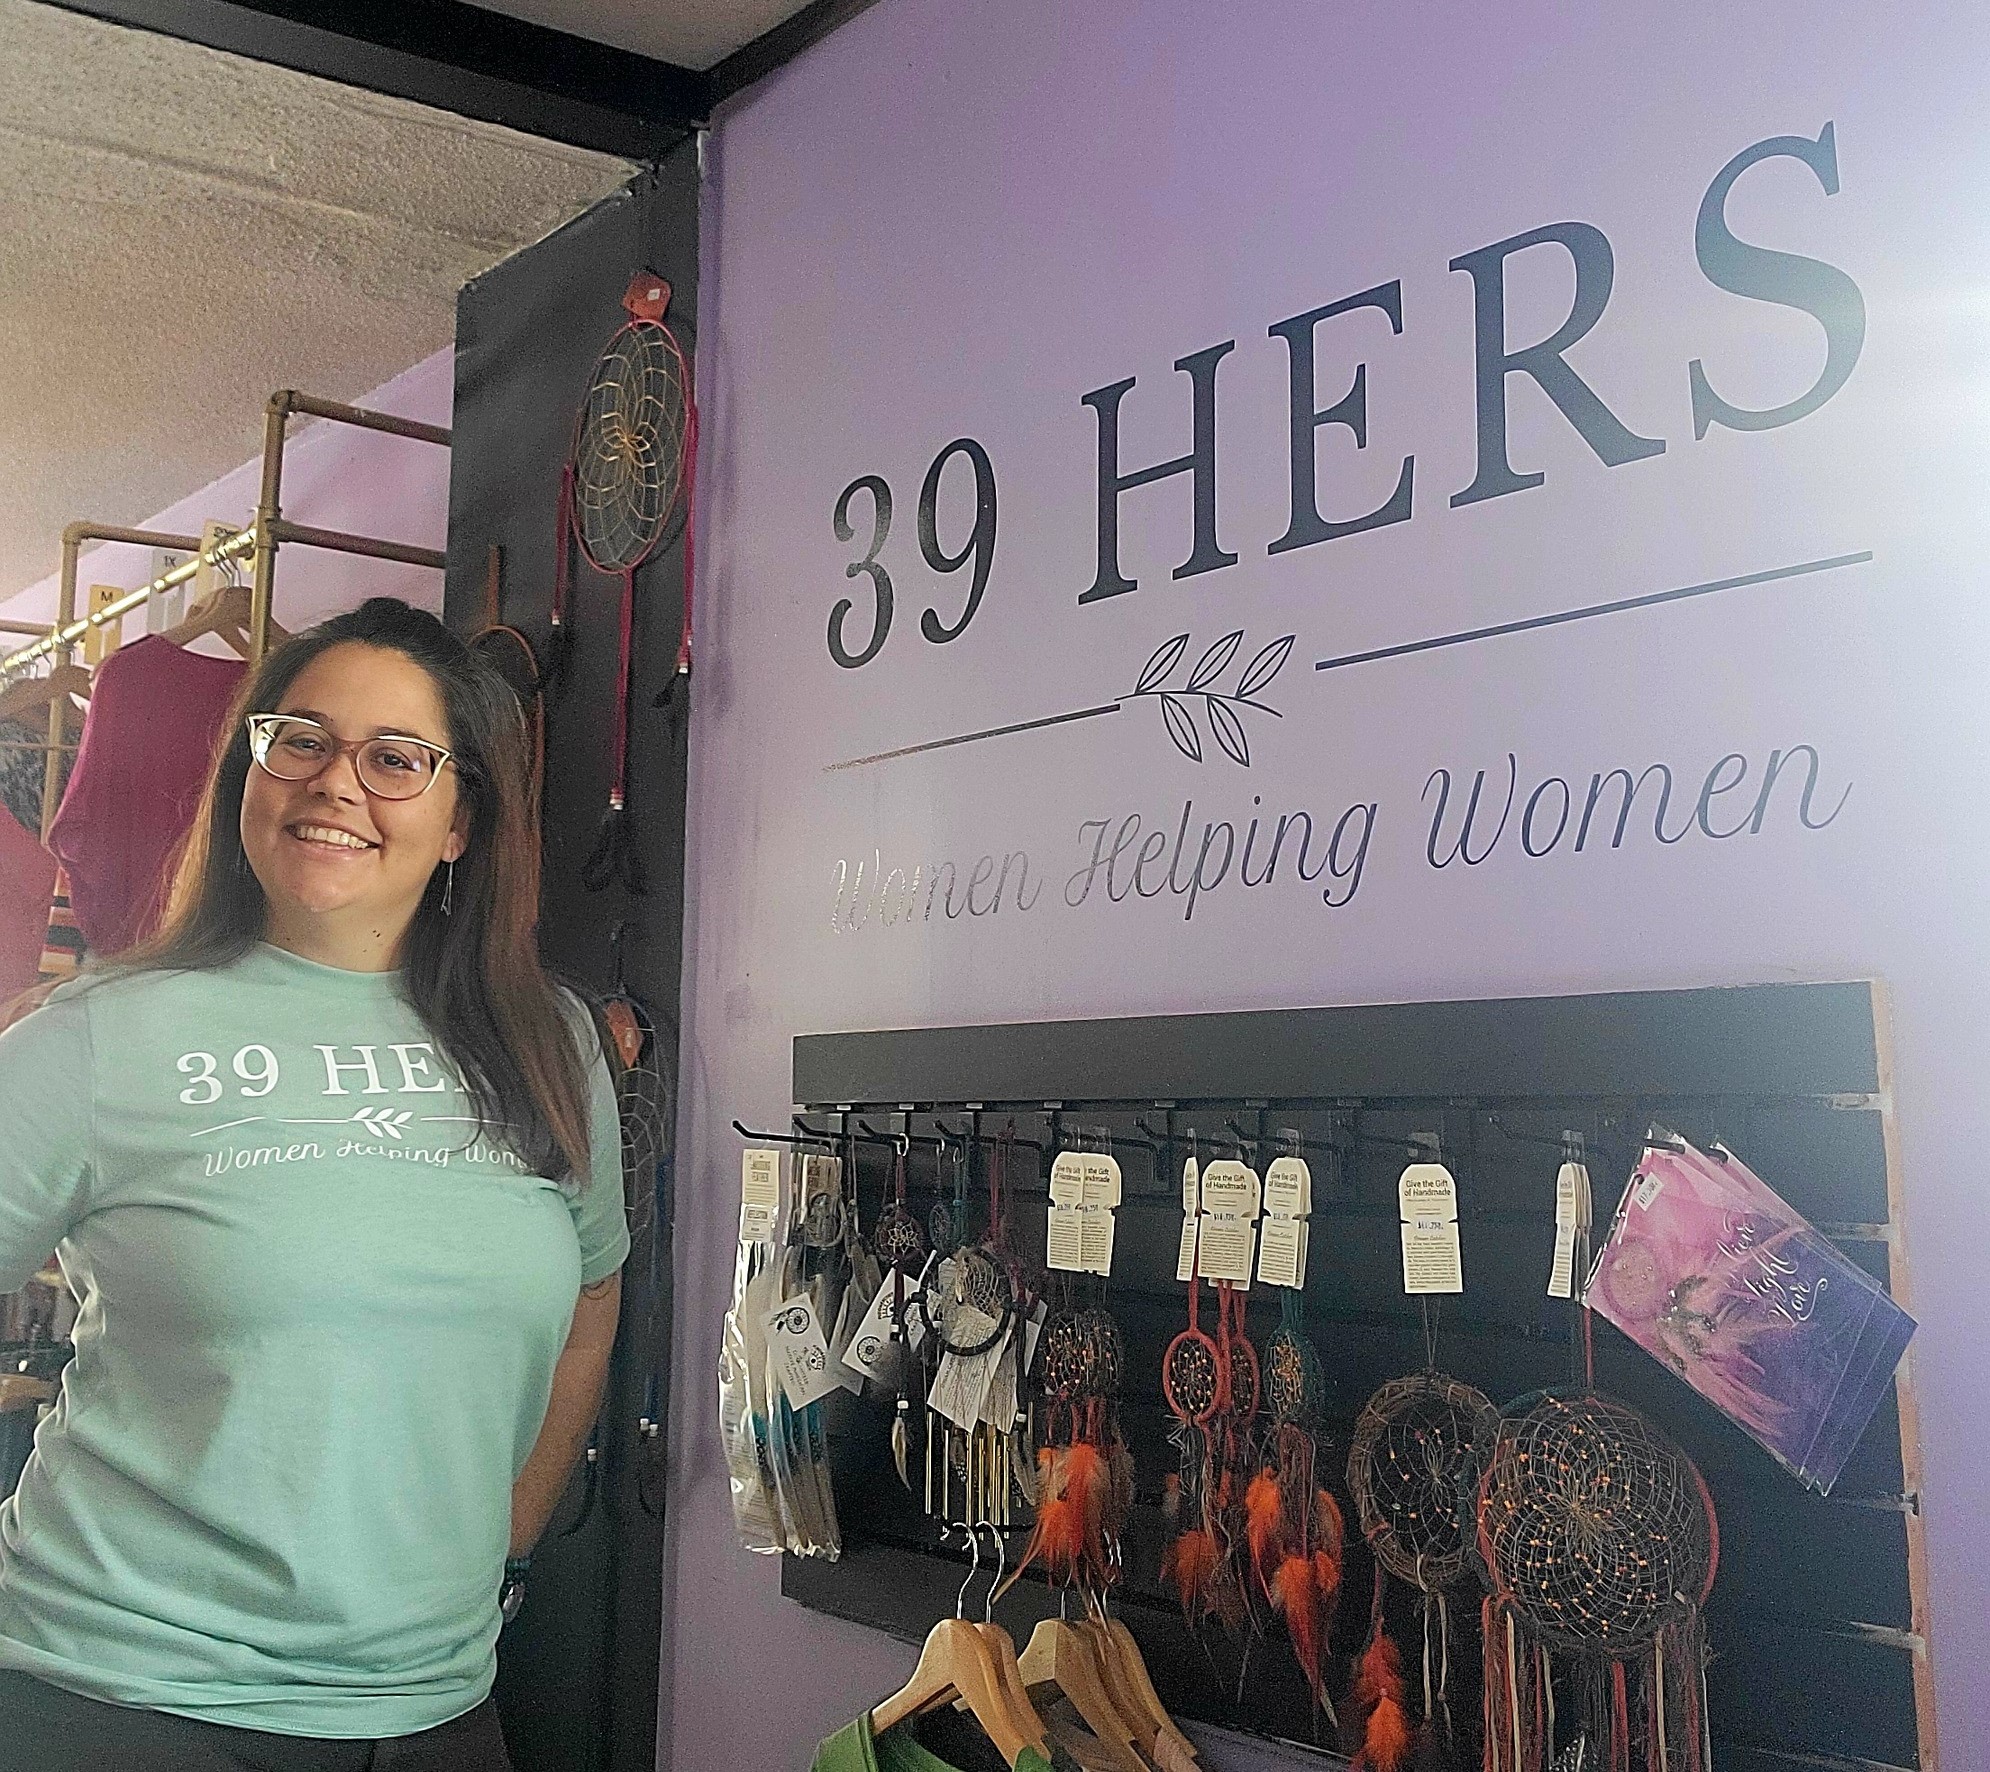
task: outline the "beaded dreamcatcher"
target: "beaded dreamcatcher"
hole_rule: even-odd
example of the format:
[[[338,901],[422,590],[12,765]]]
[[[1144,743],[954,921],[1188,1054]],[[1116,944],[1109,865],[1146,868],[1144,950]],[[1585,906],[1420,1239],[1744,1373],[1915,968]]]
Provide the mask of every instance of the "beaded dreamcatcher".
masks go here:
[[[1452,1739],[1448,1691],[1450,1620],[1446,1591],[1469,1572],[1472,1545],[1462,1500],[1475,1467],[1475,1445],[1499,1421],[1496,1407],[1478,1390],[1433,1369],[1387,1383],[1368,1400],[1354,1426],[1347,1478],[1361,1532],[1377,1562],[1370,1632],[1356,1675],[1354,1722],[1360,1737],[1354,1764],[1365,1772],[1398,1772],[1416,1751],[1420,1765],[1443,1764]],[[1423,1714],[1414,1734],[1410,1726],[1401,1653],[1385,1628],[1383,1601],[1389,1575],[1421,1593]]]
[[[1260,1591],[1285,1622],[1291,1646],[1318,1707],[1336,1724],[1338,1720],[1327,1690],[1324,1660],[1342,1585],[1344,1542],[1343,1513],[1320,1477],[1317,1435],[1325,1380],[1318,1352],[1304,1330],[1304,1292],[1289,1288],[1283,1296],[1280,1326],[1267,1341],[1262,1363],[1264,1399],[1270,1422],[1260,1464],[1245,1493],[1246,1534],[1254,1577]]]
[[[1629,1406],[1584,1388],[1523,1397],[1492,1424],[1482,1445],[1483,1468],[1476,1489],[1477,1543],[1491,1591],[1484,1604],[1486,1772],[1532,1772],[1563,1753],[1591,1759],[1599,1772],[1712,1772],[1703,1681],[1707,1650],[1702,1614],[1718,1567],[1718,1522],[1701,1473],[1671,1439]]]
[[[1203,1283],[1198,1271],[1190,1280],[1188,1322],[1164,1351],[1162,1369],[1163,1391],[1172,1416],[1170,1435],[1179,1456],[1179,1471],[1165,1478],[1164,1515],[1175,1530],[1163,1562],[1163,1577],[1175,1587],[1191,1626],[1213,1615],[1228,1629],[1240,1629],[1246,1613],[1230,1529],[1231,1497],[1219,1455],[1231,1377],[1226,1347],[1202,1328],[1200,1316]]]
[[[1039,1559],[1054,1581],[1100,1594],[1117,1581],[1121,1566],[1120,1538],[1133,1498],[1133,1463],[1121,1432],[1117,1406],[1125,1365],[1124,1343],[1116,1320],[1101,1306],[1066,1307],[1050,1315],[1040,1339],[1035,1370],[1043,1407],[1035,1484],[1036,1524],[1010,1582]]]

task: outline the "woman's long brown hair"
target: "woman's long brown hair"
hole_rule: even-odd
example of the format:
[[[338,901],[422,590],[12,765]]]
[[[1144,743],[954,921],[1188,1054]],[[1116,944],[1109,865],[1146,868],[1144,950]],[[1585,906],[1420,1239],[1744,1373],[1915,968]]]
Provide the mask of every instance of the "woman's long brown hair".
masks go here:
[[[268,655],[241,690],[175,871],[159,933],[112,964],[109,971],[210,969],[238,960],[264,936],[267,903],[240,841],[240,811],[251,760],[244,723],[247,713],[275,710],[302,670],[331,647],[354,644],[398,651],[428,673],[442,701],[468,825],[467,846],[455,865],[450,913],[442,911],[446,871],[438,866],[417,909],[401,954],[403,990],[469,1088],[486,1135],[508,1147],[535,1172],[571,1187],[584,1183],[589,1165],[589,1087],[578,1027],[540,960],[536,939],[540,877],[540,839],[531,817],[527,734],[516,698],[503,679],[432,615],[394,599],[376,598],[301,633]]]

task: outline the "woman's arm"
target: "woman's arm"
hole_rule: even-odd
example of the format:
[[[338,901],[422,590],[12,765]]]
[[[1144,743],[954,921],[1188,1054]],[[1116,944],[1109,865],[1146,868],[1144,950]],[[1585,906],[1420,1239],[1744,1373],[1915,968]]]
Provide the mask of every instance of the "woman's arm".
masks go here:
[[[621,1280],[619,1272],[580,1290],[566,1344],[556,1366],[547,1413],[530,1456],[512,1491],[510,1555],[516,1557],[528,1554],[551,1518],[601,1408],[619,1319]]]

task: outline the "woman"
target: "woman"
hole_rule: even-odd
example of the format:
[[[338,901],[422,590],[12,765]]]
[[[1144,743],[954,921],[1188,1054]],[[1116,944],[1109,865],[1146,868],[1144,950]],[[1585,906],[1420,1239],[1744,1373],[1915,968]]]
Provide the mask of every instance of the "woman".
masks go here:
[[[627,1254],[613,1086],[587,1014],[548,981],[534,947],[538,873],[522,722],[506,685],[430,615],[378,598],[291,640],[254,671],[211,779],[157,939],[121,963],[65,986],[0,1038],[0,1292],[18,1287],[54,1246],[80,1303],[73,1359],[15,1496],[0,1507],[0,1772],[220,1772],[224,1768],[497,1772],[508,1766],[491,1702],[502,1575],[543,1529],[599,1408]]]

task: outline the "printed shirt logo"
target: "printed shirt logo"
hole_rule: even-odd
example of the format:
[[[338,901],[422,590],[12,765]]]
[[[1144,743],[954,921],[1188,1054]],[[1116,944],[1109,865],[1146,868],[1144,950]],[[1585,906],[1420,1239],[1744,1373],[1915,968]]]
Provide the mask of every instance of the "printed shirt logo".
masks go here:
[[[183,1083],[176,1093],[182,1107],[225,1110],[267,1100],[271,1111],[230,1114],[187,1128],[188,1139],[208,1142],[203,1164],[207,1174],[331,1158],[379,1157],[448,1167],[454,1161],[522,1170],[525,1164],[493,1137],[472,1110],[468,1090],[430,1042],[336,1045],[318,1043],[281,1057],[278,1049],[257,1041],[224,1056],[203,1050],[179,1054],[174,1063]],[[295,1112],[322,1099],[354,1096],[424,1097],[423,1104],[456,1111],[424,1113],[394,1101],[364,1103],[330,1113]],[[288,1073],[290,1081],[281,1098],[275,1098]],[[306,1090],[302,1077],[320,1086]]]

